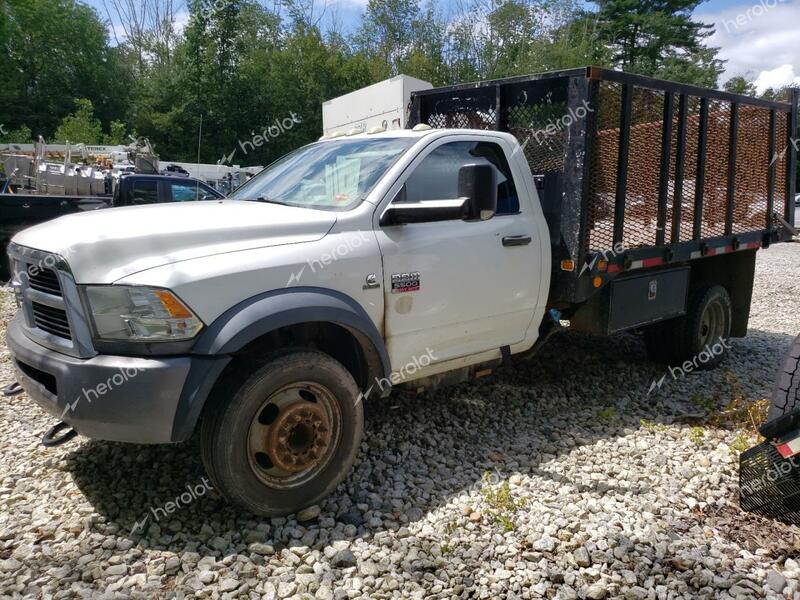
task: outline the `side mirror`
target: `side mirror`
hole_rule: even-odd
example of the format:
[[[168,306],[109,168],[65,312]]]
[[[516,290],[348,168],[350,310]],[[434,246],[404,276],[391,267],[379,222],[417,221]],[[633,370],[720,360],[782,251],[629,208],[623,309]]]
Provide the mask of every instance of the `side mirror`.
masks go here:
[[[466,198],[461,198],[442,200],[425,200],[417,202],[410,202],[406,200],[407,196],[406,188],[404,185],[381,217],[380,226],[387,226],[414,223],[422,223],[466,219],[468,212],[468,202]]]
[[[464,165],[459,171],[458,186],[459,197],[466,198],[468,203],[467,220],[489,220],[496,214],[498,197],[497,186],[497,173],[494,166],[487,164]]]
[[[497,174],[495,168],[488,164],[475,164],[462,166],[458,175],[458,199],[424,200],[416,202],[408,202],[406,189],[404,185],[381,217],[379,225],[384,226],[412,223],[422,223],[453,220],[480,221],[491,219],[495,215],[497,207]]]

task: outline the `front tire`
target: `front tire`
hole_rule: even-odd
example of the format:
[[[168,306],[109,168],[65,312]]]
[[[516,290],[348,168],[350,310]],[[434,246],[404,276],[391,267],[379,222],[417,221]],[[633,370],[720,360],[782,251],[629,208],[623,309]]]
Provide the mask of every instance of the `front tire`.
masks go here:
[[[347,475],[355,459],[363,432],[363,408],[354,379],[339,362],[324,353],[313,351],[298,351],[279,356],[251,373],[230,396],[220,389],[220,396],[210,399],[211,404],[201,426],[202,460],[215,487],[226,499],[252,513],[267,517],[283,516],[317,503],[329,494]]]

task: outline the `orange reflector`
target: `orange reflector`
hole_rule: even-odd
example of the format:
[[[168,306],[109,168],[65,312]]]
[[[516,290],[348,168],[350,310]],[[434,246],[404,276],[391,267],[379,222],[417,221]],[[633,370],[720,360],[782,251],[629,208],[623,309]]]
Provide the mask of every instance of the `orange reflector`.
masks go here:
[[[154,293],[159,299],[172,318],[190,318],[194,316],[173,294],[168,291],[163,290],[159,290]]]
[[[605,260],[601,260],[597,262],[597,269],[602,272],[603,272],[607,271],[608,267],[608,262]]]
[[[575,269],[575,265],[574,261],[570,260],[562,260],[561,265],[561,269],[564,271],[574,271]]]
[[[599,288],[603,285],[603,281],[602,277],[598,276],[597,276],[593,278],[593,285],[595,288]]]

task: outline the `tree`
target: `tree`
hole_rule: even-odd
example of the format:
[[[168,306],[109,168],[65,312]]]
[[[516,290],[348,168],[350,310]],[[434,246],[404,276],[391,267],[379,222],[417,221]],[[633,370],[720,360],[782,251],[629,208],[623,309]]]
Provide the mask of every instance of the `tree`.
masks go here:
[[[89,99],[75,99],[75,112],[64,118],[55,133],[53,143],[69,143],[99,144],[102,140],[102,126],[99,120],[94,117],[94,107]]]
[[[87,98],[92,102],[99,117],[105,121],[120,117],[125,112],[130,85],[113,49],[109,47],[107,28],[92,8],[73,0],[4,0],[0,5],[0,122],[7,128],[16,128],[24,124],[31,128],[36,135],[50,136],[63,118],[72,110],[72,98]]]
[[[724,90],[728,92],[747,95],[756,97],[757,93],[755,86],[742,75],[736,75],[724,83]]]
[[[614,66],[646,75],[660,75],[678,78],[703,85],[716,84],[714,73],[720,72],[721,64],[715,57],[716,50],[705,47],[702,42],[713,33],[713,26],[692,19],[692,13],[703,0],[652,0],[644,3],[633,0],[597,0],[600,35],[611,51]],[[682,73],[682,69],[691,69],[691,74]]]
[[[29,127],[23,125],[17,129],[11,130],[6,130],[4,127],[0,132],[0,143],[31,143],[33,135]]]

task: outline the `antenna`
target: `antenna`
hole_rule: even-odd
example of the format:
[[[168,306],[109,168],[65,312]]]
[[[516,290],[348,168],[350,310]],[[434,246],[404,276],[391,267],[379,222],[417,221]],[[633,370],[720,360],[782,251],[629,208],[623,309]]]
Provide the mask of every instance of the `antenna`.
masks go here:
[[[203,115],[201,113],[200,118],[198,141],[197,161],[196,184],[196,201],[200,200],[199,199],[200,162],[201,152],[202,128],[203,119]]]

